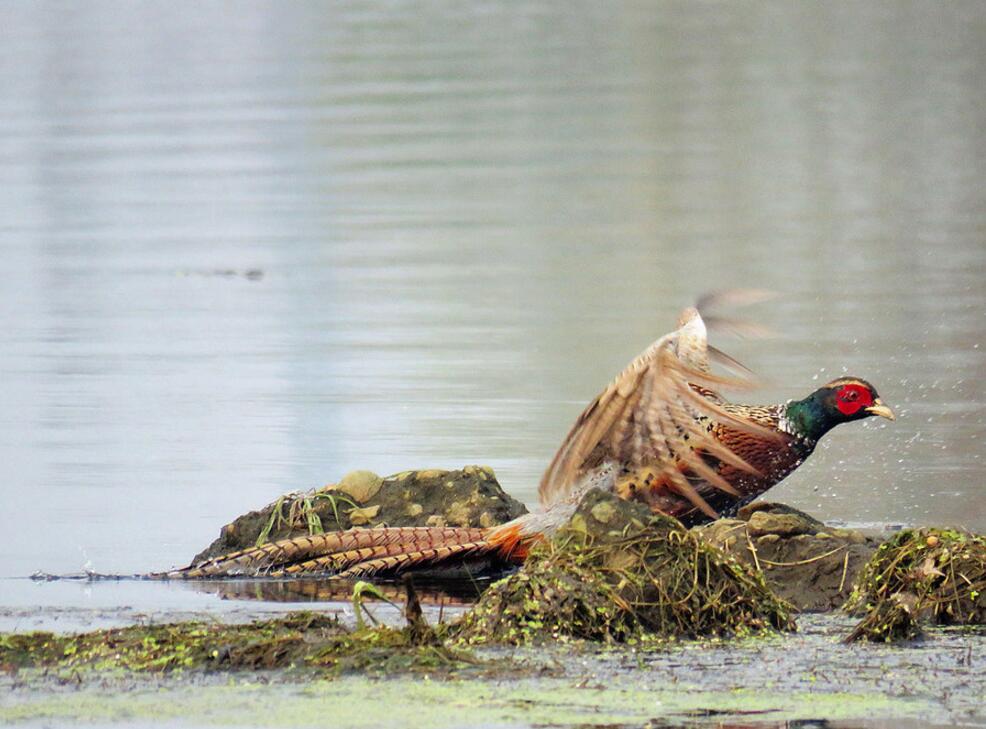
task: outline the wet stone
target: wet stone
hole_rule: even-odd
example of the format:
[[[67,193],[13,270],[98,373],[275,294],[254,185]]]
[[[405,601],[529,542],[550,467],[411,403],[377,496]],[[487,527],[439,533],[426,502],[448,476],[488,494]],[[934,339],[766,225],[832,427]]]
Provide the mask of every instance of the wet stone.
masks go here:
[[[359,503],[367,503],[380,489],[383,479],[372,471],[358,470],[346,474],[338,483],[333,486],[326,487],[326,490],[337,490],[343,492]]]
[[[755,501],[741,507],[736,514],[738,519],[749,522],[755,513],[761,512],[776,515],[794,515],[810,525],[812,532],[825,529],[825,524],[808,513],[782,503],[765,501]]]
[[[752,514],[747,524],[747,529],[751,536],[773,535],[780,536],[792,536],[812,534],[814,530],[811,524],[806,520],[797,515],[791,514],[781,514],[759,511]]]
[[[876,549],[879,541],[854,530],[829,528],[813,517],[786,505],[767,502],[756,502],[739,510],[737,519],[721,519],[694,529],[702,538],[750,566],[761,569],[771,590],[802,611],[828,611],[838,609],[848,598],[861,571]]]
[[[361,526],[369,524],[377,517],[380,511],[380,504],[359,508],[353,508],[347,513],[351,524],[355,526]]]

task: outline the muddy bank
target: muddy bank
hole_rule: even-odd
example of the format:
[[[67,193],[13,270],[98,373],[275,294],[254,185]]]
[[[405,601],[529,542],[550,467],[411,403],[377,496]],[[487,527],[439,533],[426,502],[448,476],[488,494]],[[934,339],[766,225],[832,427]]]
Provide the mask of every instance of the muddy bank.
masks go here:
[[[385,477],[366,471],[351,472],[338,482],[313,491],[288,494],[260,509],[243,515],[223,527],[218,538],[191,560],[191,565],[227,553],[249,548],[270,541],[355,527],[388,526],[486,527],[501,524],[527,512],[524,505],[504,492],[491,468],[483,466],[466,466],[462,469],[449,471],[436,469],[408,471]]]
[[[929,630],[920,648],[841,644],[855,619],[843,615],[799,616],[799,633],[778,631],[752,636],[749,627],[783,628],[784,609],[755,569],[714,548],[675,522],[602,492],[592,492],[554,542],[544,544],[521,571],[493,586],[460,624],[426,625],[412,603],[401,627],[369,625],[366,617],[355,628],[325,615],[304,612],[232,627],[197,621],[63,635],[41,633],[0,635],[1,722],[79,720],[103,723],[175,715],[154,696],[182,706],[214,706],[208,723],[258,723],[257,698],[264,696],[264,725],[315,726],[329,716],[339,726],[584,726],[592,724],[670,726],[783,726],[789,720],[878,721],[986,725],[981,698],[986,689],[986,635],[975,629]],[[920,568],[933,555],[935,565],[945,567],[939,547],[958,559],[980,559],[980,539],[922,531],[923,548],[904,534],[881,549],[866,572],[878,583],[909,554]],[[639,639],[659,625],[677,625],[670,635],[731,635],[731,640],[653,641]],[[363,616],[361,601],[372,597],[365,584],[349,590],[355,614]],[[230,688],[249,684],[251,711],[235,709],[246,696]],[[770,513],[798,517],[782,521],[791,527],[810,518],[774,507]],[[751,541],[763,518],[744,513]],[[622,648],[603,650],[601,641],[621,641]],[[558,641],[567,629],[576,643]],[[388,677],[388,682],[365,681],[366,676]],[[845,676],[852,675],[852,693],[847,693]],[[396,723],[392,707],[405,707]],[[968,562],[951,563],[965,574]]]
[[[235,626],[192,622],[131,627],[69,635],[33,633],[0,635],[0,670],[16,671],[25,668],[71,671],[97,669],[145,672],[350,668],[367,671],[384,662],[383,673],[416,670],[446,671],[475,661],[460,651],[463,644],[514,645],[551,642],[561,639],[639,644],[652,639],[747,635],[754,631],[794,629],[787,606],[768,589],[760,574],[700,539],[674,519],[653,514],[644,506],[595,489],[584,496],[575,513],[552,538],[537,545],[520,571],[493,585],[459,621],[436,630],[425,619],[410,576],[405,578],[405,627],[367,627],[363,616],[366,599],[391,600],[386,593],[364,581],[349,584],[357,629],[347,629],[335,617],[303,613]]]

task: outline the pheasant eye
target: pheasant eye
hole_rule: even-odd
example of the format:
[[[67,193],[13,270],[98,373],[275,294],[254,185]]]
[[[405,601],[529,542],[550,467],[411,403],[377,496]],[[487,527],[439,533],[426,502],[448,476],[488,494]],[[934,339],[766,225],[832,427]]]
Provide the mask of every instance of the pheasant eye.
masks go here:
[[[836,405],[841,412],[846,415],[852,415],[858,412],[864,407],[871,405],[873,401],[873,395],[868,389],[859,385],[852,384],[844,386],[837,391],[836,396]]]

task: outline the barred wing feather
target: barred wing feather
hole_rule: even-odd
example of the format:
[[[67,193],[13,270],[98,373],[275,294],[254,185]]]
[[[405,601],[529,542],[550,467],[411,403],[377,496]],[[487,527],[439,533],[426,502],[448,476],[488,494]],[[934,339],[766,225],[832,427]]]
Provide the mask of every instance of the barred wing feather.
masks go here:
[[[664,485],[682,496],[711,517],[718,516],[695,489],[696,478],[737,497],[739,492],[705,462],[702,453],[754,475],[757,471],[716,439],[710,421],[760,437],[775,438],[774,432],[722,407],[725,401],[717,392],[721,387],[748,388],[752,381],[744,376],[723,377],[710,373],[709,352],[735,369],[738,363],[708,346],[705,326],[697,309],[686,309],[679,321],[679,329],[657,340],[632,362],[580,415],[542,478],[538,494],[544,506],[563,500],[588,472],[610,462],[630,470],[645,466],[659,474]]]

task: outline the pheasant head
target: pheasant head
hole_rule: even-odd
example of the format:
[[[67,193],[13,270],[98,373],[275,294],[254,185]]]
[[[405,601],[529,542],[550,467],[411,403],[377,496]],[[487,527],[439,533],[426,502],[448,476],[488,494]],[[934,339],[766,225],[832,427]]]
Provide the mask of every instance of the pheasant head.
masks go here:
[[[810,441],[816,441],[836,425],[873,416],[895,420],[893,410],[882,402],[875,388],[864,380],[846,376],[828,383],[802,400],[789,401],[785,411],[786,429],[792,433]]]

